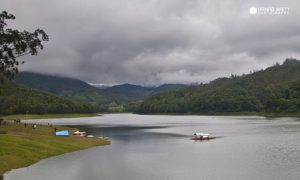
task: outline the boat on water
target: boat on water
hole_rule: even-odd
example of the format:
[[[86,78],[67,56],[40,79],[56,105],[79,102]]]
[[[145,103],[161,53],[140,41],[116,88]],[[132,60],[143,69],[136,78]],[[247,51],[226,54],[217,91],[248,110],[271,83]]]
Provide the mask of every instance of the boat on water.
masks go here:
[[[205,140],[214,139],[209,135],[211,134],[203,133],[194,133],[194,137],[190,138],[193,140]]]

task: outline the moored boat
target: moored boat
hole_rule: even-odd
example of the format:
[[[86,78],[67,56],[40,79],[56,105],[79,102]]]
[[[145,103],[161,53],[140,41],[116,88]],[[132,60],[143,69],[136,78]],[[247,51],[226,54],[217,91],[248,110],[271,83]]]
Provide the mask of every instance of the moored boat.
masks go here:
[[[211,134],[201,133],[194,133],[194,137],[190,139],[195,140],[208,140],[213,138],[209,135]]]
[[[82,131],[76,131],[72,134],[76,135],[81,136],[86,136],[86,132]]]

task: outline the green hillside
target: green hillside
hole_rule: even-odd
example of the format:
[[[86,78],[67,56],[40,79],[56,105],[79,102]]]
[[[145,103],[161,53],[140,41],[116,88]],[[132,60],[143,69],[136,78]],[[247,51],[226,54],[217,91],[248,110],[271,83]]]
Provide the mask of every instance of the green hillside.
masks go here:
[[[144,87],[136,85],[128,84],[120,84],[122,85],[118,85],[110,87],[109,87],[103,90],[106,93],[116,97],[123,97],[127,98],[123,100],[126,102],[137,101],[143,99],[143,98],[148,96],[151,94],[152,90],[151,88]]]
[[[60,95],[66,97],[70,99],[77,100],[85,102],[101,104],[105,104],[117,101],[118,100],[105,94],[100,90],[80,80],[64,77],[54,76],[50,75],[46,75],[28,72],[21,72],[15,79],[15,81],[24,85],[28,87],[41,90]]]
[[[181,89],[182,88],[187,87],[187,85],[179,84],[164,84],[160,86],[156,87],[144,87],[139,85],[125,84],[120,84],[122,85],[118,85],[106,88],[103,91],[109,95],[118,98],[122,101],[127,103],[132,102],[143,100],[147,97],[158,93],[163,92]]]
[[[163,92],[182,88],[187,86],[180,84],[165,84],[161,86],[155,87],[145,87],[137,85],[127,84],[123,84],[99,89],[99,88],[92,86],[85,82],[77,79],[41,74],[29,72],[21,72],[15,79],[15,81],[24,85],[28,87],[45,91],[66,97],[70,99],[77,100],[85,102],[95,103],[99,105],[118,104],[124,104],[142,100],[145,98],[150,96],[159,92]]]
[[[153,95],[159,93],[168,91],[172,91],[182,89],[188,87],[188,85],[180,84],[163,84],[163,85],[153,88],[153,90],[151,94]]]
[[[211,113],[234,112],[265,112],[288,113],[293,113],[300,112],[300,61],[295,59],[288,59],[281,65],[277,64],[264,70],[258,71],[247,75],[237,76],[233,76],[229,78],[219,78],[209,83],[172,92],[162,93],[155,95],[145,100],[141,105],[139,111],[141,113]]]
[[[30,113],[34,114],[57,113],[86,113],[95,112],[99,110],[97,106],[92,104],[83,103],[66,99],[66,98],[55,95],[37,90],[25,87],[10,80],[4,79],[0,84],[0,115],[15,114],[21,114]]]

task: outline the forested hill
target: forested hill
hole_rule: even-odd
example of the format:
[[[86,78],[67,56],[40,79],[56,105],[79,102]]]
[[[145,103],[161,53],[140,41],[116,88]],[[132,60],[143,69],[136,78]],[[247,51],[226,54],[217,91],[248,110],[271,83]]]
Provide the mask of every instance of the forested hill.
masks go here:
[[[101,104],[105,104],[110,103],[116,101],[114,98],[107,95],[100,90],[80,80],[64,77],[54,76],[50,75],[46,75],[29,72],[23,72],[16,76],[15,81],[28,87],[41,90],[60,95],[67,97],[67,98],[81,101],[86,102]]]
[[[103,89],[103,91],[112,96],[117,97],[126,98],[127,103],[128,102],[132,102],[142,100],[145,98],[158,93],[161,92],[176,90],[181,89],[185,87],[187,87],[187,85],[181,84],[164,84],[160,86],[154,87],[146,87],[137,85],[129,84],[120,84],[122,85],[118,85],[110,87]]]
[[[250,74],[239,76],[233,76],[229,78],[219,78],[209,83],[172,92],[157,94],[145,100],[141,105],[139,111],[141,113],[200,113],[245,112],[286,112],[291,113],[300,112],[300,61],[295,59],[286,59],[283,64],[277,64],[264,70],[258,71]]]
[[[88,113],[100,111],[96,105],[92,104],[83,103],[75,101],[70,100],[56,95],[29,88],[6,79],[0,82],[0,115],[13,114],[19,114],[32,113],[36,114],[53,113]]]

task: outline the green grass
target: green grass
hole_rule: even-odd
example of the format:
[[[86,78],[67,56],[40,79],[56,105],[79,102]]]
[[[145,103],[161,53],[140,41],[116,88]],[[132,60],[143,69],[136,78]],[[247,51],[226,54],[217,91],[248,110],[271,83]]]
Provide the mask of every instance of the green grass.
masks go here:
[[[9,123],[9,124],[0,126],[0,131],[4,131],[8,133],[4,134],[0,134],[0,180],[1,178],[1,174],[12,169],[14,169],[28,166],[40,160],[48,157],[95,146],[104,145],[109,144],[109,141],[95,138],[78,137],[72,135],[68,137],[60,137],[54,136],[54,127],[39,125],[35,130],[28,125],[26,127],[22,124]],[[69,129],[70,134],[78,129],[66,127],[56,126],[57,130]]]
[[[26,114],[19,114],[3,116],[1,117],[0,115],[0,118],[5,119],[41,119],[58,118],[69,118],[86,117],[90,117],[97,116],[97,114],[93,114],[92,113],[88,114]]]

